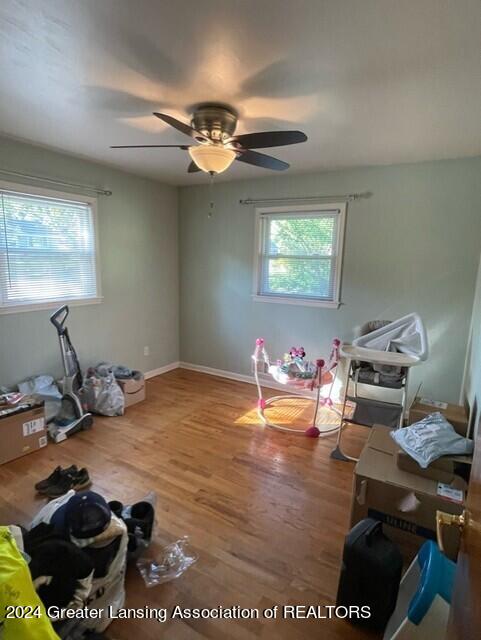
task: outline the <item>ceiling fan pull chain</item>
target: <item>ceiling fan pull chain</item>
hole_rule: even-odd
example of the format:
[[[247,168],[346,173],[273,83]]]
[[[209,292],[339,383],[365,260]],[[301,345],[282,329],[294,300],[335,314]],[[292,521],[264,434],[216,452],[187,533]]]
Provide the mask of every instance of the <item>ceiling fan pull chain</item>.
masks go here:
[[[214,205],[213,196],[213,188],[214,172],[209,172],[210,176],[209,189],[209,207],[208,218],[211,219],[213,214]]]

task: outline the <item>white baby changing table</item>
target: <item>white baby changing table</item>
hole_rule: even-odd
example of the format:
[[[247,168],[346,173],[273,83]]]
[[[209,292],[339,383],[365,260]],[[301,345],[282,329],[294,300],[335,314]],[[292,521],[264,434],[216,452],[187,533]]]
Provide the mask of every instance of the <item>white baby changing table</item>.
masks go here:
[[[428,347],[425,328],[420,317],[413,313],[392,322],[368,323],[363,334],[350,345],[346,344],[340,348],[340,358],[344,360],[345,382],[341,423],[335,448],[331,453],[332,458],[344,461],[357,461],[357,459],[344,453],[341,446],[343,430],[350,423],[360,424],[371,427],[377,422],[392,427],[402,428],[407,409],[409,370],[427,359]],[[377,395],[398,395],[396,402],[369,397],[359,392],[367,387],[376,388]],[[346,411],[349,402],[349,407],[354,406],[354,413],[348,416]],[[383,325],[373,331],[369,329],[372,324]]]

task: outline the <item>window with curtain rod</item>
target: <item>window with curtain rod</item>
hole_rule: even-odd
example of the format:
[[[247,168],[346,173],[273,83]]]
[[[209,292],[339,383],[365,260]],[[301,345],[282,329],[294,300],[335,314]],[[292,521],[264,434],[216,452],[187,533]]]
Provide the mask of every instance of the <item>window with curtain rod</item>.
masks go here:
[[[19,190],[0,189],[0,308],[2,312],[64,301],[94,300],[100,298],[95,221],[95,199],[82,197],[57,197],[28,191],[23,185]]]

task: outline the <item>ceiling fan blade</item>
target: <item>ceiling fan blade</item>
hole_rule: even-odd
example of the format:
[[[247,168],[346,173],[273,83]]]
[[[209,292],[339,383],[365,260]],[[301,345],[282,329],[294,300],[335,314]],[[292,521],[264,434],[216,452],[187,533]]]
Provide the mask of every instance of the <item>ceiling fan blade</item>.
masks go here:
[[[181,132],[201,142],[208,141],[208,138],[201,133],[192,128],[191,126],[167,114],[158,113],[157,111],[152,114]]]
[[[285,162],[270,156],[250,150],[242,150],[237,156],[236,160],[253,165],[273,170],[280,171],[288,169],[290,165]]]
[[[188,148],[188,146],[184,145],[114,145],[109,147],[112,149],[116,149],[135,148],[177,148],[185,150],[189,149]]]
[[[303,132],[294,130],[292,131],[270,131],[255,133],[238,135],[233,137],[231,141],[235,147],[238,143],[242,147],[248,149],[266,148],[280,146],[295,144],[307,141],[307,137]]]
[[[201,169],[192,161],[189,165],[188,169],[188,173],[192,173],[201,171]]]

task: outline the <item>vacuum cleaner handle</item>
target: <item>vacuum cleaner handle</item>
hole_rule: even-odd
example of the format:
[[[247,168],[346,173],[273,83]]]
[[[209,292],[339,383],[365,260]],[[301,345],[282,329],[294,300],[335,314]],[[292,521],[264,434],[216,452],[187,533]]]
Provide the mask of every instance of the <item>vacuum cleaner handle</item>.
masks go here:
[[[60,336],[65,332],[64,325],[66,320],[69,313],[69,309],[68,305],[64,305],[54,312],[50,318],[51,322],[55,327]]]

